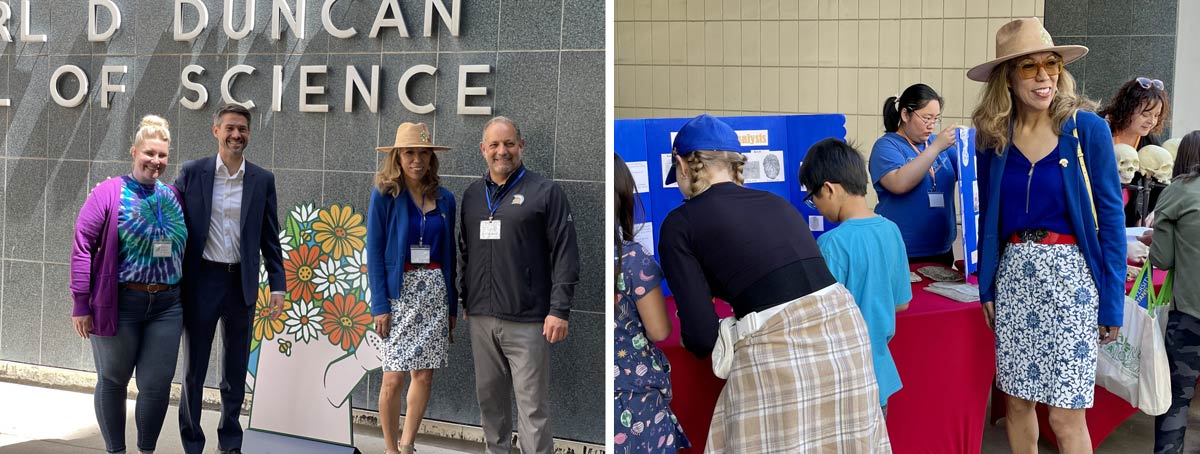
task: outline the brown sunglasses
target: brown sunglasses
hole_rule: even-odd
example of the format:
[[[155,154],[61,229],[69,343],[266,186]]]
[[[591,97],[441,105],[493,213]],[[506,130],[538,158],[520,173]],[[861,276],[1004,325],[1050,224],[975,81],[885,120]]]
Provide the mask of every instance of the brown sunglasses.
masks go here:
[[[1048,76],[1054,76],[1060,74],[1063,68],[1063,61],[1060,57],[1054,56],[1046,59],[1044,62],[1038,62],[1031,59],[1027,59],[1017,64],[1016,69],[1019,76],[1023,79],[1032,79],[1036,77],[1041,70],[1044,70]]]

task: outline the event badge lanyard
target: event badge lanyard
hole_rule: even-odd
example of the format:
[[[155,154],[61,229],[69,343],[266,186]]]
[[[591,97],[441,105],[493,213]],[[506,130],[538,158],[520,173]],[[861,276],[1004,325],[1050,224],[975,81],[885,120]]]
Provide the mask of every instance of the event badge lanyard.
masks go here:
[[[523,167],[521,171],[512,181],[508,182],[505,188],[497,194],[495,202],[492,197],[491,192],[486,183],[484,185],[486,199],[489,210],[489,214],[488,219],[481,221],[480,228],[480,240],[497,240],[501,239],[501,220],[494,220],[495,214],[501,205],[500,201],[519,181],[525,173],[525,169]]]
[[[945,204],[944,193],[940,192],[937,188],[936,173],[932,164],[929,170],[932,184],[931,190],[928,192],[929,208],[944,208]],[[918,155],[922,153],[915,145],[907,139],[907,137],[902,136],[909,145]],[[935,156],[935,165],[939,157]],[[926,144],[928,150],[928,144]]]
[[[156,220],[158,229],[156,237],[152,242],[152,256],[155,258],[168,258],[172,257],[172,241],[167,237],[165,225],[163,218],[161,196],[155,199],[157,203],[156,210]],[[155,185],[150,194],[142,197],[149,203],[149,198],[157,194],[157,186]]]
[[[420,228],[418,245],[410,245],[410,263],[422,265],[427,265],[431,263],[431,247],[424,245],[423,240],[425,229],[426,216],[423,205],[424,195],[421,195],[421,205],[417,206],[420,213]]]

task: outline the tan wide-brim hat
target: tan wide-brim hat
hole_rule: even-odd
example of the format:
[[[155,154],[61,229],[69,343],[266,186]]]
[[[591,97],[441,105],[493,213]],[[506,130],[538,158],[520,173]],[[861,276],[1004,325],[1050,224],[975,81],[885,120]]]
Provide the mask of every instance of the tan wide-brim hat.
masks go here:
[[[1068,64],[1082,57],[1088,53],[1088,47],[1077,45],[1069,45],[1055,46],[1051,37],[1038,18],[1015,19],[1004,25],[996,33],[996,59],[973,67],[967,73],[967,77],[972,80],[986,83],[993,69],[1008,60],[1032,54],[1044,52],[1055,52],[1062,56],[1064,64]]]
[[[441,151],[450,150],[447,146],[434,145],[431,141],[428,129],[424,123],[413,123],[405,122],[397,127],[394,145],[375,148],[379,152],[388,152],[399,149],[408,148],[428,148],[434,151]]]

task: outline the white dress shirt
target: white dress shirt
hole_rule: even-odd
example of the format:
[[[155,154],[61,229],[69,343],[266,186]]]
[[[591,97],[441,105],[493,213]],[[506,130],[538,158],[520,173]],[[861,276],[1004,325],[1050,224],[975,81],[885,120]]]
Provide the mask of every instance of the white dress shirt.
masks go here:
[[[202,257],[206,260],[222,263],[240,263],[241,210],[245,169],[245,160],[243,159],[239,169],[231,176],[219,154],[216,159],[212,197],[212,208],[207,239]]]

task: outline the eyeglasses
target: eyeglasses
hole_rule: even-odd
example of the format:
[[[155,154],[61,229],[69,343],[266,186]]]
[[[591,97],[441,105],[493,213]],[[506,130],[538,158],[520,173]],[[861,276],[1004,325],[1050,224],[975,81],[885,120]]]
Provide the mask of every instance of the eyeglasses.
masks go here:
[[[817,208],[812,198],[816,195],[816,191],[810,191],[807,196],[803,197],[803,201],[810,209],[816,210]]]
[[[1165,88],[1163,81],[1156,79],[1151,79],[1144,77],[1139,77],[1135,79],[1143,89],[1149,89],[1153,86],[1159,90],[1164,90]]]
[[[1023,79],[1031,79],[1036,78],[1040,70],[1045,70],[1047,76],[1054,76],[1060,74],[1063,68],[1063,61],[1057,57],[1051,57],[1042,62],[1037,62],[1031,59],[1023,61],[1017,65],[1017,69],[1019,76]]]
[[[921,115],[917,115],[915,111],[910,110],[911,116],[921,120],[925,126],[939,126],[941,123],[941,119],[940,115],[934,116]]]

